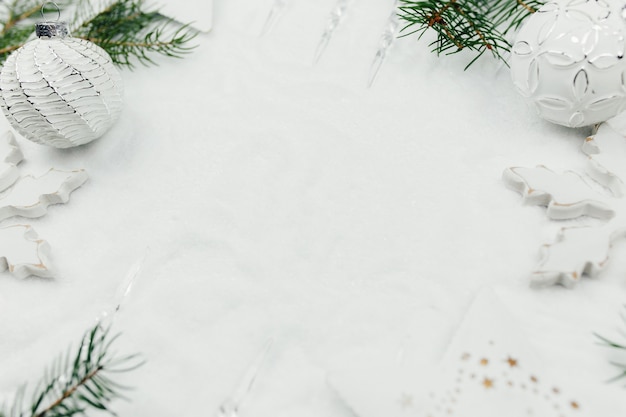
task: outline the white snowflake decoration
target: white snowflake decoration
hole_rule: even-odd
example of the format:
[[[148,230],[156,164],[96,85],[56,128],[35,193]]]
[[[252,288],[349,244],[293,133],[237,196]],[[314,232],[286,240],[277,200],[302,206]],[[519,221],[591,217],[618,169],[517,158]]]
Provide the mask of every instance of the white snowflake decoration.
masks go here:
[[[558,174],[541,165],[535,168],[507,168],[503,176],[506,184],[522,194],[526,204],[547,206],[547,216],[554,220],[576,219],[585,216],[604,221],[599,225],[591,223],[587,226],[562,228],[555,242],[543,246],[543,257],[537,269],[531,276],[532,283],[538,285],[548,285],[561,284],[568,287],[574,286],[583,275],[596,276],[607,263],[611,247],[617,239],[626,237],[626,178],[626,136],[620,133],[618,117],[599,126],[595,134],[587,139],[582,147],[582,151],[589,157],[587,172],[583,174],[572,172]],[[606,193],[592,185],[594,180],[608,189]]]

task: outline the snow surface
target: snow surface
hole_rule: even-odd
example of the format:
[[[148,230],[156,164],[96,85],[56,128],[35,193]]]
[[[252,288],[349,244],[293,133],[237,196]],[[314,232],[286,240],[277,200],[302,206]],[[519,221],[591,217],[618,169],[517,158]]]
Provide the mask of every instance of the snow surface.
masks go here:
[[[120,416],[212,416],[269,338],[274,341],[265,368],[241,411],[243,416],[310,416],[347,417],[354,414],[327,383],[329,373],[344,366],[360,349],[391,352],[409,341],[426,363],[439,361],[474,297],[486,287],[497,291],[553,375],[579,388],[593,416],[626,416],[626,403],[621,386],[604,382],[616,374],[608,351],[595,343],[592,332],[615,336],[626,295],[626,245],[617,246],[612,261],[599,279],[585,280],[572,291],[558,287],[538,290],[529,288],[528,277],[536,263],[540,245],[550,241],[561,224],[550,224],[541,208],[521,206],[519,195],[505,188],[500,176],[506,167],[545,164],[557,171],[585,166],[579,148],[588,131],[565,129],[539,120],[514,91],[506,68],[485,58],[464,72],[469,55],[438,59],[428,51],[427,43],[404,37],[395,44],[372,89],[366,87],[369,69],[392,2],[354,2],[318,64],[312,65],[313,54],[335,0],[293,1],[269,34],[258,36],[273,0],[216,1],[213,32],[198,37],[198,48],[183,60],[159,59],[159,67],[124,70],[126,104],[121,120],[105,137],[77,149],[59,151],[20,141],[26,160],[21,168],[40,175],[52,165],[59,169],[85,168],[91,179],[71,197],[69,204],[51,207],[46,217],[28,222],[51,244],[57,280],[19,279],[0,273],[0,391],[7,398],[25,381],[37,381],[42,369],[111,306],[124,276],[145,258],[132,292],[115,318],[115,329],[123,333],[118,349],[143,354],[148,364],[123,379],[135,387],[130,401],[115,404]],[[600,391],[608,398],[593,402]]]

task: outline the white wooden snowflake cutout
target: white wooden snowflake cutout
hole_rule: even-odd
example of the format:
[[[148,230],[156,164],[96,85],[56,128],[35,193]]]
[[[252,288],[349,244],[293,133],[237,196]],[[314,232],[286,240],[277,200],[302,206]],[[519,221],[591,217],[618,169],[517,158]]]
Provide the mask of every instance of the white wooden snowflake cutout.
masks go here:
[[[12,133],[8,132],[0,138],[0,222],[16,216],[32,218],[45,216],[49,205],[68,202],[71,193],[82,185],[88,179],[84,170],[67,171],[60,171],[53,168],[43,175],[38,177],[30,175],[20,175],[19,163],[24,159]],[[0,226],[0,272],[7,271],[19,278],[24,278],[29,276],[52,277],[52,271],[48,260],[49,254],[49,246],[45,241],[40,239],[31,225],[16,224]]]
[[[620,132],[626,130],[619,128],[621,115],[614,119],[599,126],[595,134],[586,139],[581,150],[589,157],[586,173],[567,172],[562,174],[556,173],[543,166],[532,168],[511,167],[504,171],[503,178],[508,186],[521,193],[526,204],[547,206],[547,216],[554,220],[576,219],[585,216],[603,221],[600,225],[594,224],[578,227],[563,227],[553,243],[544,245],[542,259],[536,271],[532,273],[531,282],[536,285],[546,285],[561,284],[568,287],[574,286],[584,274],[592,277],[597,276],[607,262],[611,248],[616,240],[626,236],[626,136]],[[597,187],[597,183],[605,187]]]

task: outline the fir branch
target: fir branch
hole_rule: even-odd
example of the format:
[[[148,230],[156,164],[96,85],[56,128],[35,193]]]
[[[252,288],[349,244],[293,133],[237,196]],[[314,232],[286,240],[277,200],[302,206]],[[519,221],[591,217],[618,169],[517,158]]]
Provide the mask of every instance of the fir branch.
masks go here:
[[[76,6],[71,25],[72,35],[95,43],[107,51],[116,65],[132,67],[136,61],[145,65],[154,64],[153,55],[162,55],[172,57],[181,57],[193,49],[190,43],[197,34],[187,25],[182,25],[154,10],[146,10],[143,0],[114,0],[103,3],[99,10],[95,9],[92,1],[82,0],[67,0],[66,6]],[[37,0],[15,0],[10,3],[0,2],[0,15],[5,16],[0,33],[0,65],[7,58],[9,54],[25,44],[33,35],[33,16],[41,10],[41,2]]]
[[[610,348],[615,349],[625,354],[626,354],[626,344],[621,343],[613,341],[607,338],[596,333],[594,335],[600,342],[603,345]],[[612,361],[610,363],[619,369],[619,374],[612,378],[611,381],[616,381],[621,379],[626,378],[626,363],[620,363]],[[622,319],[626,325],[626,310],[622,315]],[[626,329],[622,330],[622,334],[626,339]]]
[[[88,409],[95,409],[115,415],[108,406],[114,399],[123,398],[120,391],[127,388],[111,380],[110,374],[132,371],[143,364],[136,355],[122,356],[115,356],[111,351],[111,345],[118,336],[110,337],[109,329],[105,329],[99,324],[84,335],[76,352],[72,355],[68,352],[65,357],[60,357],[44,372],[44,376],[35,389],[30,406],[24,406],[25,388],[18,390],[11,410],[7,413],[0,412],[0,417],[72,417],[85,414]]]
[[[9,13],[7,21],[4,25],[1,34],[3,35],[7,32],[18,23],[28,18],[34,14],[41,9],[41,5],[34,0],[26,1],[20,1],[15,0],[9,9]]]
[[[10,53],[17,49],[25,43],[31,35],[33,31],[32,26],[28,27],[22,24],[37,12],[41,10],[41,4],[35,0],[15,0],[9,3],[7,2],[0,2],[0,14],[5,18],[1,25],[0,36],[0,63],[4,62]]]
[[[401,31],[402,36],[417,35],[420,40],[427,31],[434,31],[437,35],[436,39],[430,45],[434,53],[447,55],[457,53],[463,50],[471,50],[475,56],[466,67],[470,66],[487,51],[494,57],[506,62],[504,58],[506,52],[510,51],[511,45],[506,37],[509,32],[518,28],[527,17],[543,4],[543,0],[401,0],[397,15],[407,23]]]
[[[107,51],[115,64],[133,67],[133,58],[145,65],[154,63],[150,55],[154,53],[172,57],[180,57],[192,49],[188,44],[196,35],[186,24],[177,28],[177,23],[155,11],[149,11],[144,9],[142,0],[119,0],[112,3],[102,11],[91,18],[84,21],[74,29],[74,36],[89,40],[97,44]],[[76,13],[80,16],[80,11]]]
[[[496,27],[505,35],[513,31],[517,31],[522,24],[529,16],[537,11],[546,2],[543,0],[495,0],[495,1],[492,11],[492,19]]]

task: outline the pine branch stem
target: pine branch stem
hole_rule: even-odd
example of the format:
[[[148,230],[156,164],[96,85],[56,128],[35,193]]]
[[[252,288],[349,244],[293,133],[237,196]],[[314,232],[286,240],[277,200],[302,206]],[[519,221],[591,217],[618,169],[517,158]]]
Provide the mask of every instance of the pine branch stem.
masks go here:
[[[12,52],[20,48],[24,44],[16,44],[18,45],[14,45],[8,46],[4,48],[0,48],[0,54],[7,54]]]
[[[463,49],[463,45],[457,40],[449,30],[449,29],[444,26],[446,25],[442,25],[445,32],[448,38],[456,45],[459,50]]]
[[[442,14],[446,12],[455,2],[456,4],[456,0],[452,0],[446,4],[442,9],[434,13],[429,19],[428,26],[431,27],[435,25],[436,24],[440,24],[445,26],[445,22],[442,16]]]
[[[41,6],[37,5],[17,16],[11,15],[9,19],[5,25],[1,33],[3,35],[9,30],[22,20],[26,19],[34,14],[38,11],[41,10]]]
[[[428,21],[428,26],[431,27],[438,25],[445,33],[448,38],[456,45],[459,50],[463,49],[463,45],[457,40],[447,27],[445,20],[442,15],[450,8],[454,6],[456,9],[456,0],[451,0],[442,8],[438,11],[431,15]]]
[[[60,398],[59,398],[51,404],[45,409],[39,413],[34,416],[36,417],[45,417],[47,414],[60,405],[66,400],[72,396],[77,390],[95,377],[99,372],[103,370],[103,366],[99,366],[89,373],[74,385],[64,392],[63,393]]]
[[[536,9],[535,9],[526,3],[522,0],[517,0],[517,3],[520,5],[530,13],[535,13],[536,11]]]
[[[468,23],[473,29],[476,34],[482,42],[485,47],[489,50],[493,49],[491,44],[488,43],[485,37],[482,32],[478,29],[471,19],[468,19],[466,15],[462,9],[456,4],[454,4],[454,6],[458,13],[465,17]]]

